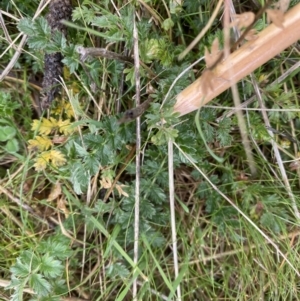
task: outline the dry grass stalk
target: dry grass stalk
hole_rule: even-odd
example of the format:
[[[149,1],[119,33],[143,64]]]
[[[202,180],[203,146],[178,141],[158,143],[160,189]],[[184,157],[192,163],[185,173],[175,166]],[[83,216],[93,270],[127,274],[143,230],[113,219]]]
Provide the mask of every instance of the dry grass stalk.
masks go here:
[[[257,39],[249,41],[240,48],[231,54],[227,59],[222,62],[212,71],[209,80],[204,74],[184,90],[177,95],[177,101],[174,108],[174,111],[184,115],[196,110],[207,103],[246,76],[288,47],[300,39],[300,2],[284,15],[283,29],[272,24],[257,35]],[[207,86],[213,86],[207,90]]]

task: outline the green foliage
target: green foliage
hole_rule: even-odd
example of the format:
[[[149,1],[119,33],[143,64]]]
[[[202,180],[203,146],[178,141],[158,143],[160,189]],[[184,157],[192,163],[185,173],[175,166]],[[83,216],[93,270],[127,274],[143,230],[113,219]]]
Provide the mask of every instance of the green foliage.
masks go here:
[[[196,116],[192,114],[180,117],[172,112],[177,95],[197,79],[205,67],[205,62],[200,62],[183,74],[204,52],[205,47],[209,48],[216,36],[223,45],[223,30],[218,15],[209,31],[181,62],[177,61],[178,56],[206,25],[214,7],[209,0],[184,0],[181,7],[176,1],[84,1],[74,8],[67,38],[57,31],[52,34],[44,16],[33,19],[39,1],[33,1],[26,6],[22,0],[10,1],[3,0],[12,15],[21,18],[17,28],[6,27],[13,37],[18,30],[28,35],[27,47],[15,66],[22,71],[22,87],[8,83],[0,93],[0,137],[1,185],[10,193],[2,193],[0,217],[6,223],[1,232],[4,246],[18,246],[20,250],[5,249],[1,261],[6,263],[3,274],[11,272],[10,300],[22,301],[25,288],[35,290],[30,300],[57,301],[67,295],[89,294],[90,300],[131,300],[131,284],[139,268],[139,300],[159,300],[175,298],[176,285],[180,284],[184,300],[246,299],[249,295],[254,301],[269,296],[287,300],[285,293],[277,293],[278,282],[270,278],[270,274],[282,279],[282,292],[287,288],[296,295],[295,274],[287,264],[283,270],[270,254],[274,251],[260,236],[259,232],[222,197],[221,191],[265,233],[276,238],[280,249],[295,257],[287,234],[297,223],[290,197],[280,179],[280,175],[270,144],[271,139],[260,112],[250,110],[245,114],[256,164],[259,170],[257,178],[251,178],[235,115],[226,118],[227,107],[234,104],[230,93],[226,92],[213,101],[215,108],[203,107]],[[141,128],[140,231],[139,261],[137,267],[132,263],[134,239],[135,181],[136,173],[134,145],[137,141],[135,123],[119,124],[118,119],[122,112],[133,107],[136,95],[136,77],[134,65],[106,58],[86,58],[84,70],[75,46],[103,48],[133,58],[133,17],[138,19],[141,92],[141,102],[147,99],[150,90],[153,101],[145,114],[141,115]],[[282,64],[285,53],[255,71],[265,104],[268,108],[283,109],[285,112],[267,111],[272,128],[291,133],[297,140],[300,128],[299,113],[289,110],[298,108],[298,86],[292,75],[282,84],[268,85],[279,76],[279,65],[287,69],[298,57],[289,50],[289,58]],[[33,110],[32,100],[37,98],[28,82],[40,74],[44,53],[62,52],[66,73],[64,77],[65,88],[56,101],[57,105],[34,124],[38,127],[29,132],[33,119],[37,118],[38,110]],[[177,239],[180,275],[173,283],[174,275],[169,205],[169,184],[167,142],[174,141],[174,172],[176,203]],[[297,207],[299,205],[298,156],[295,143],[282,153]],[[60,153],[66,164],[48,164],[38,173],[33,170],[39,140]],[[73,252],[69,238],[49,231],[48,239],[36,223],[36,215],[47,224],[49,220],[58,222],[56,227],[72,238]],[[246,99],[254,95],[253,83],[246,80],[238,88],[241,95]],[[10,200],[11,194],[23,204],[34,210],[25,213]],[[2,59],[3,67],[12,58],[13,50],[0,45],[1,50],[7,50]],[[63,188],[54,201],[50,201],[55,182]],[[26,245],[27,225],[32,225],[33,243]],[[30,137],[39,127],[47,137]],[[263,17],[255,26],[259,31],[266,26]],[[239,3],[238,11],[247,11],[246,4]],[[205,174],[218,190],[212,187],[199,170]],[[20,236],[19,225],[14,220],[21,221],[24,227]],[[299,270],[297,260],[292,258],[293,265]],[[296,239],[293,243],[294,250],[298,248]],[[249,108],[258,108],[256,101]]]
[[[133,28],[133,12],[129,5],[120,11],[121,17],[114,15],[109,12],[102,10],[102,16],[98,16],[92,17],[93,13],[94,15],[93,9],[87,10],[85,7],[85,14],[90,16],[86,19],[91,21],[91,25],[104,29],[102,37],[108,42],[118,42],[122,41],[125,42],[125,48],[131,48],[133,44],[133,34],[132,36]],[[139,27],[147,25],[146,21],[139,22]],[[75,16],[76,18],[76,11]]]
[[[20,108],[20,104],[16,101],[12,99],[11,94],[7,93],[3,91],[0,91],[0,114],[2,118],[10,118],[12,117],[14,112],[19,108]]]
[[[3,2],[1,2],[3,8],[5,8],[8,10],[12,10],[14,11],[17,7],[20,13],[27,15],[31,15],[35,12],[37,5],[38,7],[39,2],[38,0],[34,0],[29,2],[24,3],[24,1],[22,0],[17,0],[13,2],[12,2],[9,0],[3,0]]]
[[[168,39],[159,38],[161,39],[157,39],[151,38],[153,39],[146,39],[144,43],[142,43],[140,47],[141,51],[140,53],[142,61],[145,63],[150,63],[154,61],[160,62],[163,66],[169,66],[172,62],[173,58],[172,53],[168,50],[172,49],[172,45],[166,40]]]
[[[267,228],[276,234],[279,234],[281,231],[282,230],[280,226],[280,220],[275,217],[275,216],[270,213],[264,213],[261,218],[260,221],[262,225],[263,226]]]
[[[15,136],[16,132],[16,130],[12,127],[8,126],[4,126],[1,128],[0,137],[0,141],[7,141],[11,139]]]
[[[112,279],[116,278],[116,276],[117,276],[124,279],[129,276],[129,270],[122,264],[117,262],[110,265],[109,266],[106,271],[108,277]]]
[[[230,134],[232,123],[231,125],[231,120],[228,118],[224,118],[220,121],[218,130],[216,134],[218,142],[219,141],[220,141],[220,145],[223,146],[227,146],[231,144],[232,140],[233,139],[231,134]]]
[[[60,294],[67,292],[67,288],[63,280],[64,270],[64,261],[73,254],[72,253],[69,248],[69,240],[64,236],[58,234],[46,240],[42,241],[38,248],[23,251],[16,260],[16,263],[10,268],[11,276],[11,283],[5,288],[14,290],[10,300],[13,301],[19,301],[23,300],[23,291],[26,286],[30,287],[33,290],[37,297],[31,300],[56,300]]]
[[[40,17],[32,21],[31,19],[25,18],[21,19],[18,25],[18,29],[29,36],[28,41],[29,47],[36,51],[40,51],[41,50],[48,53],[62,52],[64,56],[63,63],[69,67],[70,73],[74,73],[77,69],[79,65],[78,54],[75,50],[75,46],[71,43],[67,43],[65,36],[60,32],[56,31],[51,35],[51,30],[45,18]]]
[[[20,20],[18,27],[19,30],[29,36],[28,43],[29,47],[37,49],[45,49],[51,40],[51,30],[47,22],[44,18],[40,17],[33,21],[27,18],[24,18]]]
[[[165,19],[162,25],[162,28],[166,31],[170,30],[173,26],[174,28],[174,23],[171,18],[167,18],[169,19]]]
[[[186,0],[188,1],[184,1],[183,5],[185,9],[185,11],[187,14],[191,14],[197,11],[199,8],[201,4],[205,3],[205,1],[199,0]]]
[[[19,142],[16,136],[17,136],[17,131],[15,127],[12,123],[5,119],[0,119],[0,154],[4,152],[2,151],[9,153],[14,154],[18,152],[19,150]]]
[[[123,155],[122,151],[117,157],[117,150],[124,150],[123,146],[128,142],[128,137],[119,134],[119,127],[115,118],[107,118],[102,121],[95,124],[95,129],[98,134],[92,134],[92,133],[84,135],[83,140],[78,137],[69,141],[66,147],[69,154],[72,154],[73,160],[69,162],[70,179],[77,194],[81,194],[86,190],[90,180],[99,170],[102,167],[115,164],[121,159]]]

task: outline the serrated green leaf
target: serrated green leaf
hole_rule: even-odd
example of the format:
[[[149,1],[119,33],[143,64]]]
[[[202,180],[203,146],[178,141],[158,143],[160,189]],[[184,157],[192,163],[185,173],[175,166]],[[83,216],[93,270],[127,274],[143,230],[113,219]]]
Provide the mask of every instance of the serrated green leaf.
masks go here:
[[[230,135],[231,127],[231,119],[229,118],[224,118],[220,121],[218,130],[216,131],[218,140],[220,141],[220,145],[222,146],[226,146],[231,144],[232,140],[232,136]]]
[[[35,31],[36,31],[35,34],[37,35],[46,36],[50,37],[51,35],[51,29],[49,25],[48,24],[47,20],[43,17],[39,17],[34,21]]]
[[[50,293],[52,287],[50,283],[40,274],[32,274],[29,279],[29,285],[34,291],[37,295],[41,297],[46,296]]]
[[[45,49],[49,44],[51,40],[51,30],[45,18],[41,17],[40,17],[33,21],[32,21],[28,19],[22,19],[19,24],[19,29],[25,33],[29,36],[28,40],[28,44],[30,48]]]
[[[117,28],[117,24],[118,24],[120,20],[118,16],[111,14],[107,14],[99,17],[95,17],[92,21],[92,25],[99,26],[97,27],[104,28]]]
[[[201,138],[206,148],[206,149],[213,158],[220,163],[222,163],[224,160],[224,158],[219,157],[216,155],[214,153],[209,147],[207,144],[207,143],[201,128],[199,115],[200,111],[200,108],[199,108],[195,116],[195,121],[196,127]]]
[[[12,301],[23,301],[23,292],[21,288],[17,288],[15,292],[11,295],[9,300]]]
[[[78,69],[79,65],[79,61],[78,57],[79,55],[75,50],[75,45],[71,44],[66,46],[62,49],[63,56],[64,54],[64,58],[62,61],[69,69],[70,70],[70,74],[72,74]]]
[[[99,199],[96,203],[93,210],[99,214],[102,214],[112,212],[115,207],[116,204],[113,202],[106,203]]]
[[[87,186],[90,180],[90,175],[86,170],[84,166],[83,166],[81,162],[77,162],[74,164],[72,164],[71,172],[71,176],[70,179],[73,185],[74,190],[76,194],[82,194],[87,188]]]
[[[84,136],[84,143],[88,148],[93,150],[97,149],[102,146],[101,145],[105,143],[105,142],[104,138],[100,135],[90,134],[88,134]],[[102,129],[102,123],[97,126],[98,129]]]
[[[11,98],[11,94],[3,91],[0,91],[0,116],[4,117],[8,117],[10,118],[14,111],[20,107],[20,104],[17,102],[12,100]],[[1,123],[1,119],[0,121]]]
[[[189,162],[195,163],[196,165],[197,161],[196,157],[192,154],[190,153],[191,149],[187,147],[183,146],[181,146],[182,151],[187,154],[188,154],[188,158],[186,158],[186,156],[180,151],[178,152],[178,156],[180,160],[180,163],[189,164],[191,163]]]
[[[88,170],[90,172],[91,176],[95,175],[98,172],[101,165],[100,163],[95,156],[96,155],[91,155],[89,154],[85,159],[84,165],[87,171]]]
[[[167,142],[170,138],[173,142],[178,135],[178,130],[172,127],[167,128],[165,127],[161,129],[156,133],[156,134],[151,137],[151,141],[156,145],[161,145],[167,143]]]
[[[74,142],[74,147],[75,145],[76,152],[79,157],[84,157],[89,155],[89,154],[86,149],[78,144],[79,143]]]
[[[57,51],[61,51],[67,47],[67,41],[63,33],[59,31],[55,31],[52,35],[53,44],[54,44],[57,49]]]
[[[144,233],[140,234],[146,236],[150,245],[155,248],[159,248],[164,246],[166,244],[166,240],[160,232],[154,231],[151,227],[149,230]]]
[[[167,141],[165,136],[163,132],[164,131],[158,131],[156,134],[151,137],[151,141],[156,145],[161,145],[166,143]]]
[[[107,276],[113,279],[114,278],[118,276],[119,277],[125,279],[130,274],[129,270],[125,267],[126,266],[118,262],[117,263],[113,263],[107,266],[106,272]]]
[[[135,76],[134,67],[130,67],[132,68],[125,68],[123,72],[125,74],[126,74],[125,80],[131,83],[132,87],[134,84],[135,80]]]
[[[101,163],[101,165],[107,165],[114,162],[116,157],[116,153],[114,149],[112,149],[110,145],[106,144],[105,144],[102,149],[101,158],[100,156],[99,160]]]
[[[27,18],[22,18],[24,19],[20,19],[18,26],[17,26],[19,30],[20,31],[24,33],[29,36],[31,36],[35,35],[35,28],[34,23],[31,19]]]
[[[72,74],[77,70],[79,65],[78,60],[73,59],[75,58],[65,57],[62,61],[69,69],[70,70],[70,74]]]
[[[40,49],[42,50],[46,48],[50,41],[44,36],[33,36],[28,38],[28,44],[30,48],[36,49]],[[55,50],[52,52],[56,52],[58,50]]]
[[[76,7],[73,9],[72,16],[73,21],[77,21],[83,19],[88,24],[90,24],[93,20],[95,18],[95,14],[99,12],[99,9],[95,6],[91,9],[84,5],[79,6],[81,7]]]
[[[47,254],[45,254],[41,259],[40,272],[42,272],[45,276],[47,278],[54,278],[60,276],[62,276],[61,275],[63,271],[63,267],[61,261],[54,259],[54,257]]]
[[[38,252],[43,253],[41,254],[47,253],[57,259],[63,260],[70,256],[71,256],[72,252],[69,246],[70,242],[70,240],[64,236],[57,234],[59,235],[49,237],[45,242],[45,240],[41,241],[37,249]]]
[[[14,265],[10,268],[10,272],[16,277],[18,277],[22,278],[27,277],[31,270],[30,265],[29,263],[23,263],[20,258],[17,258],[15,265]]]
[[[203,127],[203,132],[205,139],[207,143],[211,143],[214,139],[214,135],[215,131],[214,129],[210,124],[206,122],[203,122],[201,123]]]
[[[39,265],[40,261],[38,257],[31,251],[27,250],[27,251],[22,252],[18,258],[17,257],[16,263],[15,265],[11,267],[11,272],[14,276],[19,277],[25,277],[33,270],[37,269]]]
[[[10,285],[5,286],[5,290],[12,289],[16,289],[16,288],[26,284],[26,278],[25,280],[23,279],[18,278],[13,274],[12,274],[10,283],[8,284]]]
[[[167,197],[163,189],[156,184],[151,181],[146,180],[142,180],[142,182],[143,192],[148,196],[151,201],[151,203],[158,204],[160,205],[161,204],[165,202]]]

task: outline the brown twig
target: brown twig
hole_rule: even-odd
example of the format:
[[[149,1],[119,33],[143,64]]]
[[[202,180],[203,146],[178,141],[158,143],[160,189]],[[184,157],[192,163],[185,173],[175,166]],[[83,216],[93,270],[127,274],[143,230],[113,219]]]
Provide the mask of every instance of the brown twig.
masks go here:
[[[153,100],[150,96],[148,99],[141,104],[136,107],[132,109],[130,109],[124,112],[123,116],[121,118],[118,122],[120,124],[130,122],[141,116],[148,108]]]
[[[108,50],[104,48],[86,48],[81,46],[77,46],[77,52],[81,55],[80,59],[83,63],[89,56],[94,57],[99,57],[116,60],[127,63],[133,64],[135,62],[134,61],[131,57],[127,56],[124,56],[114,52]]]

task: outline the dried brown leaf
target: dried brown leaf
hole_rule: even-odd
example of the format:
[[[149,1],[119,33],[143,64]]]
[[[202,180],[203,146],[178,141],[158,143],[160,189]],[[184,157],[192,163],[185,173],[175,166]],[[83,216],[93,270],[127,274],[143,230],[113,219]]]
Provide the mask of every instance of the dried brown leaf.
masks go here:
[[[211,54],[214,55],[218,55],[220,53],[219,46],[219,42],[218,38],[215,38],[212,44],[211,50]]]
[[[218,38],[215,38],[215,39],[212,44],[211,51],[210,53],[206,47],[205,50],[205,60],[207,68],[211,68],[219,59],[223,51],[219,50],[219,43]]]
[[[290,3],[290,0],[281,0],[278,2],[279,6],[279,10],[283,12],[283,13],[287,11],[288,8]]]
[[[62,192],[61,188],[61,184],[58,182],[56,182],[56,183],[52,188],[50,193],[47,199],[48,202],[50,202],[58,198],[59,194],[60,196]]]
[[[266,13],[267,11],[268,21],[270,21],[276,25],[278,27],[283,29],[284,27],[283,23],[284,21],[284,13],[278,9],[268,9],[267,8]]]
[[[213,84],[214,74],[212,70],[207,69],[203,72],[202,77],[201,84],[201,88],[203,95],[207,95],[209,92],[214,90]]]
[[[211,65],[212,65],[211,56],[211,55],[207,47],[205,47],[205,51],[204,55],[206,64],[207,67]]]
[[[262,202],[260,201],[258,201],[255,208],[255,212],[258,216],[262,216],[261,215],[264,209],[264,206]]]
[[[58,209],[64,213],[66,219],[67,217],[68,219],[69,214],[69,210],[67,209],[66,204],[67,203],[65,199],[62,197],[60,198],[58,198],[57,201],[57,209]]]
[[[125,187],[125,185],[122,185],[116,184],[115,188],[116,188],[119,194],[119,196],[123,196],[122,195],[126,197],[130,196],[129,195],[125,190],[124,192],[123,187]]]
[[[300,168],[300,162],[298,159],[297,161],[293,161],[293,162],[289,164],[289,169],[292,171],[299,170]]]
[[[112,184],[112,182],[110,178],[102,177],[100,181],[101,187],[102,188],[108,189],[111,188]]]
[[[52,143],[57,144],[62,144],[66,142],[68,138],[69,137],[63,136],[54,136],[52,139]]]
[[[257,39],[257,31],[254,29],[252,29],[246,34],[245,39],[245,40],[250,41]]]
[[[230,27],[234,27],[235,26],[239,29],[246,28],[252,24],[254,22],[255,18],[255,14],[252,12],[244,12],[246,13],[238,14],[234,15],[234,19],[233,20],[230,24]]]

